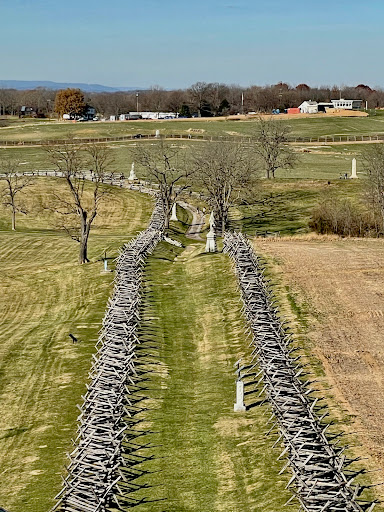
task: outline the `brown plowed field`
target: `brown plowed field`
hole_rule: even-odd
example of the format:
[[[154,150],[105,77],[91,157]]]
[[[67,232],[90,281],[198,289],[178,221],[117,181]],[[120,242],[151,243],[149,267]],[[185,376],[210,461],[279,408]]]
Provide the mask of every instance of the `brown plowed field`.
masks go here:
[[[312,352],[322,363],[326,375],[324,380],[331,385],[332,395],[353,421],[347,430],[357,432],[362,446],[356,452],[369,457],[367,466],[381,470],[372,477],[375,482],[384,480],[384,391],[384,240],[333,240],[329,239],[309,240],[290,239],[274,241],[256,239],[255,244],[257,252],[267,257],[270,267],[280,283],[280,297],[285,311],[296,324],[298,332],[302,334],[308,352]],[[381,496],[384,489],[380,488]]]

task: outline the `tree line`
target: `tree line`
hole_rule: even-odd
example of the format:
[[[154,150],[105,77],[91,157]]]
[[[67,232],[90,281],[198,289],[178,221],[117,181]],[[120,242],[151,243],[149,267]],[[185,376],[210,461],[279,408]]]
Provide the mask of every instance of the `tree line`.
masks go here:
[[[298,85],[294,87],[282,81],[274,85],[244,87],[219,83],[197,82],[186,89],[166,90],[158,86],[154,86],[147,90],[113,92],[81,93],[83,105],[92,105],[100,115],[107,117],[111,115],[118,115],[139,109],[139,111],[170,112],[177,112],[186,117],[194,115],[205,117],[230,115],[239,113],[258,112],[270,112],[274,109],[283,110],[292,107],[297,107],[305,100],[312,100],[320,102],[326,102],[341,97],[349,99],[360,99],[368,102],[368,109],[384,107],[384,89],[373,89],[363,83],[356,86],[329,86],[311,87],[304,83]],[[37,88],[32,90],[20,91],[13,89],[0,89],[0,115],[17,115],[20,111],[21,106],[30,106],[35,108],[38,116],[50,117],[57,115],[55,108],[55,102],[57,98],[57,91],[43,88]]]

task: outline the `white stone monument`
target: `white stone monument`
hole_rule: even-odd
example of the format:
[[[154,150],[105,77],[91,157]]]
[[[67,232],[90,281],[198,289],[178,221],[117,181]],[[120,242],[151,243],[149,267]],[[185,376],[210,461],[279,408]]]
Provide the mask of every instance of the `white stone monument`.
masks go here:
[[[237,380],[236,383],[236,402],[234,405],[234,412],[241,412],[246,411],[246,407],[244,404],[244,384],[241,380]]]
[[[176,207],[177,209],[177,204],[178,203],[174,202],[172,208],[172,214],[170,220],[171,221],[178,221]]]
[[[131,166],[130,174],[128,178],[128,181],[133,181],[137,180],[137,177],[135,173],[135,166],[134,161]]]
[[[355,178],[359,177],[357,175],[357,165],[356,158],[353,158],[352,161],[352,171],[351,178]]]
[[[210,216],[210,230],[208,234],[207,233],[206,246],[205,252],[217,252],[216,235],[214,230],[215,226],[214,213],[212,212]]]
[[[155,134],[155,138],[160,138],[160,130],[156,130]]]
[[[241,371],[244,368],[241,365],[242,358],[240,358],[235,364],[234,366],[237,367],[236,372],[237,376],[236,383],[236,402],[234,405],[234,412],[241,412],[246,410],[246,407],[244,403],[244,384],[242,380]]]

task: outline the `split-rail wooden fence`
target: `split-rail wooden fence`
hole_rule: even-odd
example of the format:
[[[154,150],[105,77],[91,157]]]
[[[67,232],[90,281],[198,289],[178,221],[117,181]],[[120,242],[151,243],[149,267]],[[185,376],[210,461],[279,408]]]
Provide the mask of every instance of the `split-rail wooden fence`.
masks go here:
[[[353,512],[372,511],[376,503],[358,499],[363,488],[354,484],[355,477],[362,471],[351,469],[352,461],[345,456],[343,447],[331,442],[327,431],[331,423],[324,421],[327,415],[322,406],[321,399],[311,397],[313,390],[310,383],[303,378],[304,369],[289,336],[286,332],[271,301],[271,294],[263,275],[263,269],[248,240],[241,234],[226,233],[224,240],[224,250],[233,259],[242,295],[245,313],[252,332],[252,356],[254,364],[250,367],[259,366],[260,383],[272,408],[276,424],[278,425],[280,434],[276,444],[282,442],[285,447],[279,458],[286,456],[288,460],[284,469],[290,467],[292,474],[288,486],[293,488],[292,500],[295,495],[298,499],[302,510],[309,512]]]
[[[140,444],[135,445],[132,430],[135,422],[133,417],[138,408],[134,398],[130,396],[131,389],[139,379],[136,369],[138,334],[140,318],[141,290],[141,279],[146,257],[153,251],[157,243],[163,238],[164,226],[164,217],[162,203],[158,199],[151,219],[149,227],[123,248],[117,261],[114,292],[109,304],[103,323],[102,333],[96,346],[97,350],[89,376],[89,382],[80,411],[77,437],[74,443],[75,447],[69,455],[69,462],[61,491],[57,497],[57,505],[52,509],[64,512],[104,512],[110,507],[120,508],[119,496],[124,499],[124,490],[137,488],[132,483],[141,473],[134,468],[138,459],[142,461],[144,457],[140,455],[134,457],[135,452],[140,449]],[[131,505],[135,505],[135,499],[127,500]]]

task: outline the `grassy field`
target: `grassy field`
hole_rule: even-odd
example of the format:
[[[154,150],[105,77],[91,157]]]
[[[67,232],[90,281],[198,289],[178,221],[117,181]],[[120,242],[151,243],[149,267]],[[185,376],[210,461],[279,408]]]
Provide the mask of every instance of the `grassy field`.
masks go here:
[[[309,143],[307,147],[297,146],[295,148],[299,157],[297,164],[293,170],[278,170],[276,174],[277,178],[310,179],[327,179],[334,180],[339,178],[341,174],[350,173],[352,158],[356,157],[358,161],[358,172],[362,172],[361,154],[370,146],[368,144],[360,145],[311,146]],[[10,155],[21,162],[21,169],[27,171],[38,169],[52,169],[52,164],[48,159],[44,150],[40,147],[14,147],[0,150],[0,159]],[[108,144],[114,160],[111,166],[111,171],[122,173],[128,176],[133,160],[132,149],[138,144],[148,144],[148,142],[118,142]],[[186,141],[180,142],[175,141],[174,144],[182,146],[186,152],[193,154],[196,149],[207,142]],[[144,178],[143,172],[137,164],[135,171],[138,176]]]
[[[62,123],[49,121],[25,122],[16,122],[7,127],[0,128],[0,140],[38,141],[67,138],[69,134],[78,138],[97,137],[110,137],[141,133],[143,134],[152,133],[159,129],[162,134],[181,133],[193,133],[211,135],[251,135],[255,126],[255,120],[241,121],[228,121],[224,120],[208,121],[182,120],[116,122]],[[336,180],[341,174],[350,173],[352,157],[358,158],[358,171],[362,172],[361,155],[368,145],[330,145],[316,146],[308,144],[304,146],[297,145],[295,149],[300,157],[294,169],[289,171],[281,170],[277,171],[277,177],[282,178]],[[348,134],[369,134],[384,133],[384,114],[380,112],[368,118],[314,118],[282,120],[278,122],[290,124],[293,136],[310,136]],[[43,149],[39,147],[26,147],[19,146],[0,150],[0,156],[11,155],[22,162],[21,168],[27,170],[53,168]],[[128,175],[133,159],[131,149],[137,144],[149,144],[146,142],[133,141],[109,143],[114,159],[111,170]],[[184,140],[176,143],[192,154],[203,142]],[[139,177],[145,177],[138,166],[136,172]]]
[[[358,200],[364,193],[364,174],[362,170],[362,153],[368,145],[341,146],[310,147],[304,152],[300,151],[298,165],[292,171],[278,171],[276,180],[260,180],[253,197],[249,197],[249,205],[240,205],[231,210],[231,228],[243,230],[249,234],[266,231],[280,231],[282,235],[308,231],[308,224],[313,208],[322,198],[332,195],[342,198],[352,198]],[[52,168],[42,148],[16,148],[14,149],[0,150],[0,158],[10,154],[21,161],[20,168],[27,170]],[[133,159],[132,144],[113,143],[109,145],[115,160],[112,169],[128,175]],[[339,179],[341,174],[350,173],[352,157],[357,157],[360,180],[347,180]],[[190,146],[184,145],[186,151],[192,151],[199,146],[195,143]],[[137,164],[135,171],[139,177],[146,178]],[[25,218],[21,217],[19,221],[22,228]],[[198,183],[191,187],[198,191]],[[40,222],[41,214],[35,222]]]
[[[68,237],[54,229],[45,214],[34,212],[20,220],[20,232],[12,233],[8,230],[9,222],[7,212],[0,210],[0,409],[0,504],[13,512],[46,512],[53,504],[54,495],[60,490],[62,473],[66,459],[65,452],[71,449],[70,438],[75,436],[77,411],[76,404],[80,403],[98,334],[111,288],[112,274],[101,274],[102,262],[98,260],[107,247],[109,257],[117,255],[118,247],[146,226],[153,205],[148,197],[117,189],[90,237],[90,265],[77,266],[77,244]],[[46,196],[53,186],[58,193],[63,192],[60,180],[39,179],[34,188],[33,199],[28,199],[29,205],[38,205],[42,196]],[[81,342],[73,345],[68,333],[74,334]]]
[[[240,230],[250,235],[261,235],[268,231],[278,233],[283,236],[303,233],[307,233],[311,230],[308,225],[314,206],[325,198],[336,197],[342,199],[350,199],[357,202],[361,200],[365,185],[358,180],[333,180],[329,183],[324,180],[290,180],[278,179],[272,182],[261,181],[254,194],[253,203],[234,206],[230,211],[230,230]]]
[[[147,291],[152,295],[144,313],[150,330],[154,329],[162,371],[154,376],[148,391],[150,402],[157,406],[144,414],[143,423],[152,427],[156,459],[151,464],[151,488],[144,491],[152,499],[164,498],[172,511],[251,511],[261,504],[266,511],[279,512],[290,494],[283,489],[289,475],[278,476],[282,464],[276,462],[277,452],[271,449],[275,437],[264,439],[267,417],[265,408],[252,408],[246,416],[232,413],[235,390],[233,363],[248,350],[235,280],[226,256],[201,254],[203,244],[190,244],[184,251],[163,243],[150,260],[147,272]],[[118,189],[115,203],[107,207],[108,228],[102,218],[91,237],[91,264],[80,267],[76,265],[76,244],[53,229],[43,214],[36,213],[20,221],[20,232],[12,233],[7,230],[8,221],[1,210],[1,272],[0,399],[2,414],[0,422],[0,504],[13,512],[45,512],[53,503],[53,497],[59,489],[65,461],[65,452],[70,450],[70,438],[75,436],[76,404],[80,402],[105,306],[111,290],[111,274],[100,274],[102,263],[97,259],[107,245],[110,255],[116,255],[116,248],[147,223],[150,207],[149,199]],[[53,188],[62,193],[60,181],[40,178],[34,187],[34,205]],[[144,505],[141,510],[164,511],[164,501]],[[74,334],[81,342],[73,345],[69,333]],[[184,226],[178,223],[178,233]],[[186,215],[178,215],[186,222]]]
[[[234,363],[241,357],[250,356],[236,281],[228,258],[222,254],[211,255],[203,253],[203,244],[190,242],[185,249],[176,249],[162,242],[149,261],[146,273],[147,298],[145,312],[146,326],[152,349],[156,346],[157,374],[151,378],[146,387],[148,410],[141,417],[147,428],[159,434],[146,435],[142,442],[152,443],[151,453],[155,460],[141,467],[152,472],[149,480],[150,488],[137,492],[136,497],[147,497],[151,502],[136,507],[138,511],[207,512],[242,512],[258,510],[269,512],[280,512],[290,495],[284,488],[289,477],[288,473],[278,476],[283,463],[277,461],[278,451],[271,449],[276,436],[266,438],[268,411],[265,407],[253,407],[245,414],[232,412],[235,393]],[[256,395],[248,395],[247,400],[251,403]],[[148,475],[142,482],[148,481]]]
[[[34,141],[67,138],[68,134],[81,138],[104,137],[113,137],[138,134],[154,134],[158,129],[163,135],[171,134],[190,133],[221,136],[230,135],[252,135],[255,130],[255,120],[228,120],[224,118],[219,120],[175,120],[108,122],[90,122],[82,123],[42,121],[13,123],[9,126],[0,127],[0,140]],[[317,118],[287,119],[278,121],[288,124],[291,129],[291,136],[306,136],[315,137],[319,136],[373,134],[384,133],[384,115],[381,111],[369,117],[354,118],[346,117],[327,117],[321,115]]]
[[[154,361],[157,371],[146,384],[148,410],[142,413],[142,426],[148,427],[154,460],[148,463],[151,487],[136,493],[155,501],[137,507],[138,512],[195,512],[254,511],[279,512],[290,495],[284,489],[288,475],[278,476],[281,467],[272,448],[275,437],[264,438],[268,409],[253,407],[245,415],[232,413],[235,390],[234,362],[248,351],[236,283],[227,258],[221,254],[202,254],[203,244],[189,241],[181,235],[186,226],[179,222],[172,236],[181,239],[187,247],[180,249],[162,243],[148,262],[145,315],[149,345],[156,346]],[[108,206],[97,219],[90,241],[90,265],[77,267],[77,244],[57,230],[57,221],[45,207],[52,192],[64,194],[61,180],[40,178],[26,191],[25,200],[30,215],[17,217],[19,231],[11,234],[9,213],[0,206],[0,401],[2,416],[0,423],[0,504],[14,512],[45,512],[53,503],[54,494],[60,489],[60,477],[75,429],[76,403],[80,403],[97,335],[111,288],[112,274],[100,274],[102,266],[100,259],[105,249],[110,257],[116,256],[118,247],[146,225],[151,209],[150,198],[118,189],[112,190]],[[231,227],[250,233],[272,231],[287,235],[307,232],[312,207],[328,194],[358,200],[363,191],[363,180],[339,180],[339,175],[350,170],[350,160],[356,155],[360,166],[362,146],[347,146],[298,147],[301,162],[291,173],[278,173],[278,180],[261,182],[250,204],[237,206],[231,213]],[[101,137],[105,130],[138,130],[139,123],[47,124],[30,122],[21,131],[17,123],[0,131],[22,137],[37,137],[38,130],[47,138],[66,136],[68,126],[80,137],[93,136],[80,130],[96,130]],[[11,154],[19,158],[26,170],[50,168],[42,148],[0,149],[0,157]],[[312,323],[303,304],[289,286],[286,298],[291,317],[297,317],[296,333],[304,332],[304,322]],[[370,121],[367,131],[378,127],[384,116],[367,119],[330,119],[328,126],[312,124],[313,130],[347,130],[363,121]],[[132,160],[129,143],[109,144],[115,157],[114,170],[128,174]],[[230,121],[198,122],[193,123],[195,129],[219,130]],[[302,134],[308,128],[310,120],[290,120]],[[68,333],[74,334],[82,342],[72,345]],[[250,128],[246,122],[233,122],[241,130]],[[142,126],[157,128],[158,123],[142,122]],[[186,131],[193,122],[179,121]],[[160,121],[165,130],[176,125]],[[279,256],[270,254],[270,261],[278,261]],[[199,143],[193,142],[188,147],[193,149]],[[299,263],[301,257],[298,251],[295,256]]]

